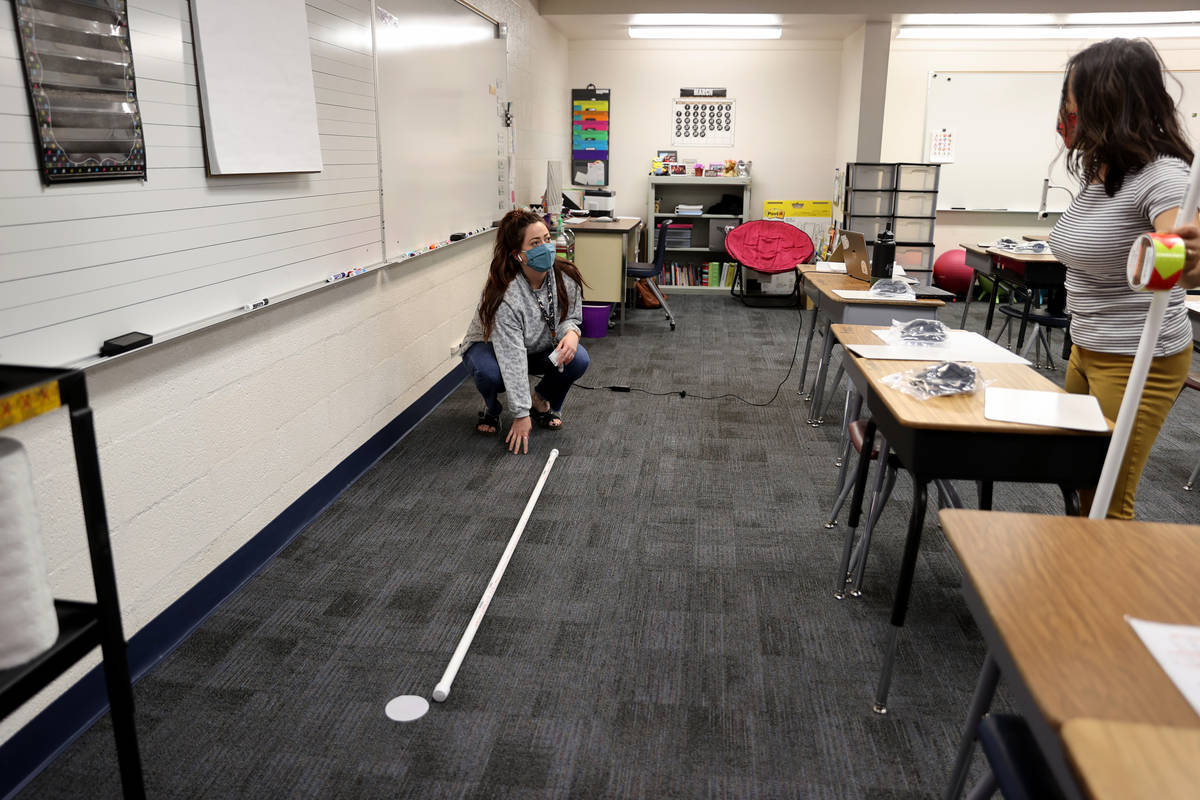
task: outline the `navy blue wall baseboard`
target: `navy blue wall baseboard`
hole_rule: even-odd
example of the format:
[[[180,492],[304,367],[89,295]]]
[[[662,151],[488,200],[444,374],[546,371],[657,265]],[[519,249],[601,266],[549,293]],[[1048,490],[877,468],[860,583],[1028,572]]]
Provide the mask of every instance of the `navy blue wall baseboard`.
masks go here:
[[[253,577],[348,488],[459,386],[466,376],[465,367],[460,363],[423,395],[345,459],[225,561],[128,640],[129,660],[134,682],[142,677],[187,639],[196,628]],[[101,665],[97,665],[0,747],[0,796],[6,800],[14,796],[109,709]],[[114,773],[117,769],[115,750],[112,762]]]

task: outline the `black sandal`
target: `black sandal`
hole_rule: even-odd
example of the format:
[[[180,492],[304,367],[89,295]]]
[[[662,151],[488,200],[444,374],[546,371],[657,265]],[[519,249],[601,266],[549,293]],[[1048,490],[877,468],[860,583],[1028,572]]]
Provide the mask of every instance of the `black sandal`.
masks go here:
[[[539,427],[554,431],[562,428],[563,424],[562,417],[556,412],[551,409],[549,409],[543,413],[531,408],[530,415],[533,421],[537,423]],[[553,421],[558,421],[557,425],[552,424]]]
[[[491,414],[485,411],[478,412],[478,419],[475,425],[475,429],[476,433],[486,436],[494,436],[498,434],[500,429],[500,415],[502,409],[495,414]],[[482,426],[489,426],[494,429],[491,431],[486,431],[481,429]]]

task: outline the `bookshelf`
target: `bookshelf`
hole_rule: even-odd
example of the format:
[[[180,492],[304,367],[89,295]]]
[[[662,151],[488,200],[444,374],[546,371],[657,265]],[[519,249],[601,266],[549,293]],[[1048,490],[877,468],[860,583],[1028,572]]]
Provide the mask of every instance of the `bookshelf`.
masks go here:
[[[700,280],[700,274],[707,276],[709,263],[725,264],[732,263],[723,247],[724,227],[739,225],[751,218],[751,177],[649,176],[647,218],[655,222],[648,229],[648,252],[655,253],[659,222],[667,218],[675,221],[670,232],[680,241],[668,241],[664,269],[658,281],[660,285],[677,292],[707,293],[725,291],[730,285],[703,285],[699,283],[678,283],[674,280]],[[708,209],[721,202],[740,199],[740,213],[733,209],[728,213],[708,213]],[[705,211],[699,214],[677,214],[676,207],[681,204],[700,205]],[[724,271],[718,266],[717,275]]]

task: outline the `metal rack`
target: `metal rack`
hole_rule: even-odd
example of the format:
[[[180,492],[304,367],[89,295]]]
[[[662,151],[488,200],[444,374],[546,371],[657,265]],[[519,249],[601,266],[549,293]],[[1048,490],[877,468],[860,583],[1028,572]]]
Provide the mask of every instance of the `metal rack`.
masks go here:
[[[54,600],[59,626],[59,638],[47,652],[18,667],[0,670],[0,719],[8,716],[96,647],[100,645],[124,797],[144,798],[145,794],[134,720],[134,710],[126,643],[123,632],[102,488],[92,411],[89,407],[84,372],[76,370],[0,365],[0,430],[64,406],[68,408],[96,598],[95,603]]]

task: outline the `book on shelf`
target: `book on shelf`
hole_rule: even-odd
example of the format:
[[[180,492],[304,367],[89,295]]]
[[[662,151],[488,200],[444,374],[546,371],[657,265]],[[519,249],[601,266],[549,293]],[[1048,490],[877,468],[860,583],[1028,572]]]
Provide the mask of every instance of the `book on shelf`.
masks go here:
[[[675,261],[664,264],[657,280],[661,286],[707,287],[714,288],[732,286],[736,264],[728,262],[681,262]]]

